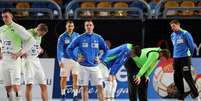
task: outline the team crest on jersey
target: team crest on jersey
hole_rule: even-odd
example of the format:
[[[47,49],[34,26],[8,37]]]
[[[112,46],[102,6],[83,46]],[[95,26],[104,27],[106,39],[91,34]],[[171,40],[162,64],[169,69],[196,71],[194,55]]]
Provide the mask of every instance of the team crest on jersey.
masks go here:
[[[12,32],[14,32],[14,29],[11,29]]]
[[[82,45],[82,47],[87,48],[88,47],[88,43],[87,42],[83,42]]]
[[[184,41],[181,37],[175,42],[178,44],[184,43]]]
[[[11,45],[11,41],[7,40],[9,41],[5,40],[3,42],[4,45]]]
[[[66,39],[65,42],[65,44],[69,44],[70,42],[70,40]]]
[[[99,48],[99,45],[97,41],[95,39],[94,42],[92,44],[92,48]]]

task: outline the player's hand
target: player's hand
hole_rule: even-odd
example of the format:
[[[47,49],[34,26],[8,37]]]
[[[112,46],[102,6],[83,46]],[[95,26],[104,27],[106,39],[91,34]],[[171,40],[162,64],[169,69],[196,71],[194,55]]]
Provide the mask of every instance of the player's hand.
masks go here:
[[[134,80],[135,84],[138,85],[140,84],[141,80],[141,78],[136,76]]]
[[[43,48],[41,47],[40,46],[40,50],[39,54],[43,54],[44,52]]]
[[[84,61],[86,59],[83,57],[78,57],[77,62],[79,63]]]
[[[18,58],[17,54],[11,53],[11,58],[15,60]]]
[[[145,77],[146,80],[144,81],[149,82],[150,80],[150,78],[149,77]]]
[[[15,53],[11,53],[11,58],[15,59],[16,60],[17,59],[24,54],[26,53],[21,49],[19,52]]]
[[[96,64],[99,64],[101,62],[98,56],[97,58],[96,56],[95,60]]]
[[[112,81],[112,75],[109,75],[108,77],[108,81]]]
[[[112,80],[116,80],[116,76],[114,75],[112,75]]]
[[[59,64],[60,68],[64,68],[64,63],[60,62],[62,63]]]
[[[27,56],[27,54],[26,53],[21,56],[24,58],[28,57]]]

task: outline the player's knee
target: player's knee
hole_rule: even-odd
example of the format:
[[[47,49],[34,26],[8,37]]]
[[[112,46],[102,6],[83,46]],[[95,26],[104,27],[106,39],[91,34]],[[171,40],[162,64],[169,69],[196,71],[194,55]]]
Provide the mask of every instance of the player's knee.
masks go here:
[[[47,85],[43,84],[40,84],[40,87],[42,91],[48,90],[47,89]]]
[[[97,85],[96,87],[98,90],[102,90],[103,88],[103,86],[102,85]]]
[[[7,86],[5,87],[7,92],[10,92],[12,90],[12,86]]]
[[[13,85],[13,88],[15,92],[18,92],[20,87],[19,85]]]
[[[26,84],[26,90],[32,90],[32,84],[28,84],[27,86]]]
[[[82,86],[83,91],[88,91],[88,86]]]

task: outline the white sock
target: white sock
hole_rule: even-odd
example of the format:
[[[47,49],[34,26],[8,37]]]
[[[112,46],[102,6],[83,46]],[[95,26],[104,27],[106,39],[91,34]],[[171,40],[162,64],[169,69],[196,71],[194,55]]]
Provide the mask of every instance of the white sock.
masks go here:
[[[8,91],[8,97],[9,95],[8,100],[9,101],[14,101],[15,97],[15,93],[12,89],[9,93]]]
[[[73,89],[73,97],[74,97],[78,95],[78,89]]]
[[[113,80],[113,85],[111,91],[110,95],[111,93],[110,97],[114,98],[115,97],[115,93],[117,88],[117,81],[115,80]]]
[[[105,97],[108,98],[110,97],[110,95],[112,87],[109,81],[105,81]]]
[[[62,96],[65,95],[65,90],[67,89],[61,89],[61,94]]]

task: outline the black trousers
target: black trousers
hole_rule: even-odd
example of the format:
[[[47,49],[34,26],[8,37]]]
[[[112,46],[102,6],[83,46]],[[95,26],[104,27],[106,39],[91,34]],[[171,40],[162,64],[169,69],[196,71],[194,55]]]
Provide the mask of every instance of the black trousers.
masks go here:
[[[191,94],[193,98],[197,97],[198,95],[198,91],[195,85],[195,83],[192,77],[191,70],[191,58],[189,57],[184,57],[180,58],[175,58],[174,61],[173,65],[174,71],[174,81],[176,86],[178,90],[178,96],[179,94],[178,99],[180,100],[184,100],[184,87],[183,78],[185,79],[191,90]]]
[[[146,80],[145,76],[143,76],[141,77],[141,81],[139,85],[136,85],[134,82],[135,77],[139,71],[140,70],[132,59],[133,58],[129,58],[125,64],[125,67],[127,71],[128,79],[128,89],[129,97],[130,101],[137,101],[138,97],[139,99],[139,101],[148,101],[147,98],[147,94],[148,82],[146,82]]]

